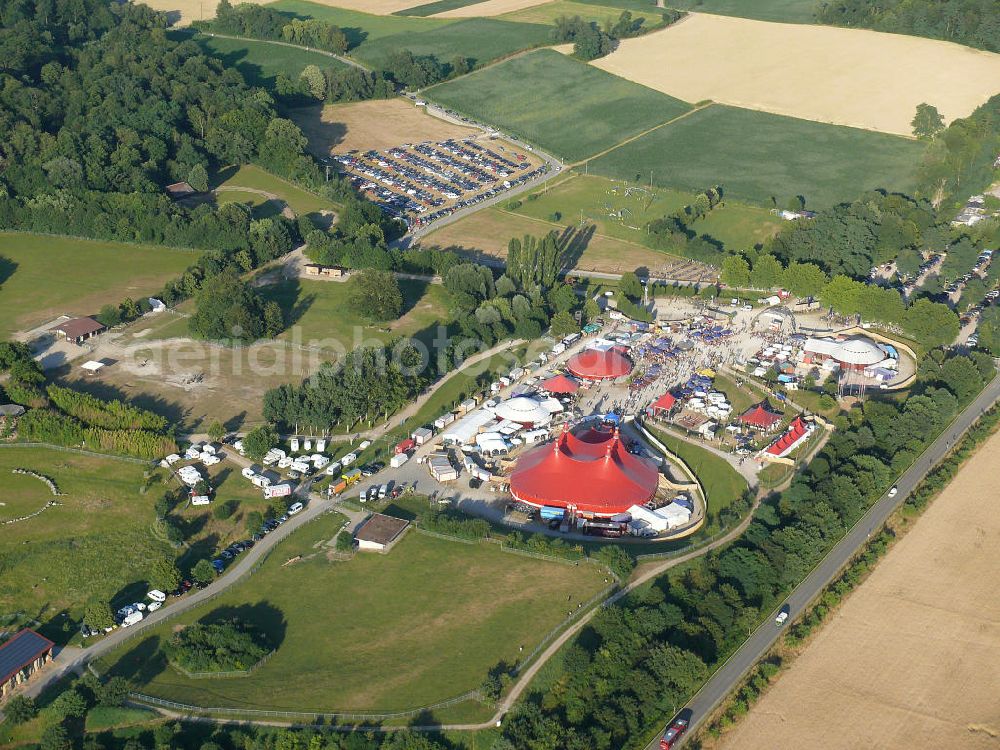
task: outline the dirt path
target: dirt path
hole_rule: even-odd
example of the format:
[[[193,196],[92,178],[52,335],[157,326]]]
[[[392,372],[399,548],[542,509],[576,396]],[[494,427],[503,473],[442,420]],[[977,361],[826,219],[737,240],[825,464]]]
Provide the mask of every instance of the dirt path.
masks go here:
[[[233,40],[256,42],[270,44],[302,50],[303,49],[317,54],[324,55],[361,70],[370,71],[367,67],[356,61],[348,57],[324,50],[311,48],[300,45],[274,40],[267,40],[214,33],[207,33],[207,36]]]
[[[214,194],[225,192],[237,192],[248,193],[263,196],[267,201],[276,205],[280,210],[281,215],[288,219],[294,220],[297,216],[294,212],[288,205],[285,200],[276,194],[259,189],[234,185],[222,185],[210,191]]]
[[[671,125],[692,115],[699,111],[713,105],[710,103],[694,107],[690,110],[676,117],[647,129],[612,146],[583,160],[567,165],[571,168],[581,166],[592,160],[595,160],[605,155],[664,127]]]

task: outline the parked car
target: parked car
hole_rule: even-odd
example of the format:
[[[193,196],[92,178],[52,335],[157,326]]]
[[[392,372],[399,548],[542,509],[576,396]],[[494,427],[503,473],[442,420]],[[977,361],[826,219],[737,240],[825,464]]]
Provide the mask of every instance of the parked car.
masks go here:
[[[288,512],[289,515],[294,515],[302,511],[304,507],[302,502],[295,502],[289,507]]]
[[[895,497],[898,493],[898,488],[897,486],[893,486],[888,492],[888,497],[891,498]]]
[[[786,604],[781,607],[778,614],[775,619],[775,624],[779,627],[783,625],[787,620],[789,616],[790,610],[790,606]]]
[[[163,603],[158,601],[155,601],[147,606],[147,611],[152,612],[157,610],[162,607]]]

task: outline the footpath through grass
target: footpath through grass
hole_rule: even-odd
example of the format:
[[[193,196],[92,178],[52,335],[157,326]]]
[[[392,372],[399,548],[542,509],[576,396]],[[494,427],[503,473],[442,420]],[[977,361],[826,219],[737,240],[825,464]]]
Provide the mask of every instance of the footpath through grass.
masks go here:
[[[432,100],[533,143],[569,161],[581,160],[688,111],[691,107],[684,102],[623,79],[551,50],[538,50],[431,88],[426,93]]]
[[[194,39],[208,54],[221,58],[226,67],[237,69],[251,85],[273,89],[277,75],[284,74],[296,82],[306,65],[315,65],[322,69],[346,69],[346,64],[330,56],[304,49],[263,41],[238,40],[198,35]]]
[[[740,198],[762,205],[786,206],[788,199],[801,194],[810,208],[823,208],[855,196],[864,190],[878,188],[906,192],[915,187],[915,171],[925,146],[918,142],[895,136],[715,104],[601,156],[590,163],[589,171],[618,179],[648,181],[651,175],[655,185],[693,191],[721,183],[727,198]]]
[[[595,566],[575,566],[505,553],[493,545],[467,545],[411,532],[387,555],[359,554],[348,562],[331,562],[319,544],[333,537],[341,521],[324,516],[279,545],[257,573],[218,598],[162,626],[103,660],[103,668],[130,678],[141,692],[195,705],[301,711],[338,710],[379,711],[405,710],[447,699],[480,686],[489,669],[502,660],[514,665],[523,645],[525,654],[567,615],[567,594],[584,601],[602,588],[604,573]],[[277,647],[276,653],[247,679],[190,680],[168,666],[156,649],[178,624],[240,616],[260,627]]]
[[[197,252],[146,245],[137,245],[52,236],[0,232],[0,337],[6,338],[12,333],[46,323],[63,314],[78,316],[96,315],[104,304],[118,304],[126,295],[137,299],[158,293],[166,281],[179,275],[198,258]]]

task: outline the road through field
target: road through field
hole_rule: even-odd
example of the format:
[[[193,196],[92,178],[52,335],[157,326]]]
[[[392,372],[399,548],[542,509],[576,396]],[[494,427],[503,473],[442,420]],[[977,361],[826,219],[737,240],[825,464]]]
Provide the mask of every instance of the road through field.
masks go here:
[[[876,503],[793,591],[783,604],[788,606],[791,618],[797,618],[858,552],[872,533],[879,529],[933,467],[942,460],[968,428],[1000,398],[1000,376],[996,376],[980,394],[921,455],[897,481],[898,493],[893,499],[885,495]],[[747,673],[773,646],[783,631],[772,622],[778,610],[774,610],[734,654],[719,668],[685,707],[684,712],[690,716],[691,731],[687,737],[707,719],[721,702],[736,688]],[[659,746],[659,732],[647,746],[647,750],[657,750]]]
[[[827,749],[937,747],[952,750],[996,750],[1000,729],[1000,598],[995,595],[1000,573],[1000,515],[996,498],[1000,497],[1000,436],[998,432],[984,444],[864,581],[828,619],[810,643],[751,710],[717,744],[723,750],[748,750],[761,747],[823,747]]]

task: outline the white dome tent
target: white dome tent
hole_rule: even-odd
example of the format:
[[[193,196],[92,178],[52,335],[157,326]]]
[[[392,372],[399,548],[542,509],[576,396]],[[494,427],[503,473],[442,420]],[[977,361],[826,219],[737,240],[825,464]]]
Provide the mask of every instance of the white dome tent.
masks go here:
[[[524,396],[518,396],[502,402],[495,407],[495,413],[498,418],[524,425],[545,425],[551,420],[550,412],[536,399]]]

